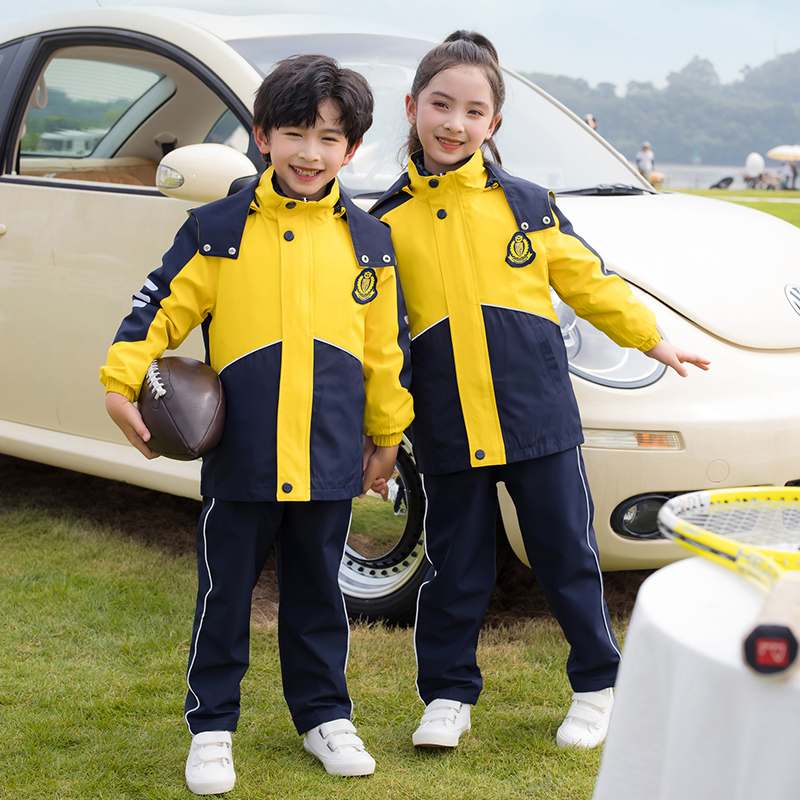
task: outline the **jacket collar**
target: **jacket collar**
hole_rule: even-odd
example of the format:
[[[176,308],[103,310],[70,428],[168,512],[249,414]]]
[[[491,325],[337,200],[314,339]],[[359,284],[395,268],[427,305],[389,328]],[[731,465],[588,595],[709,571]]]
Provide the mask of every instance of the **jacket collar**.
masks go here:
[[[443,189],[452,187],[460,191],[481,191],[487,187],[487,179],[488,175],[482,152],[478,149],[467,162],[457,169],[438,175],[433,175],[424,169],[421,157],[421,152],[413,154],[409,160],[408,171],[410,189],[415,196],[423,197],[432,194],[440,193]]]
[[[247,218],[250,213],[256,213],[259,207],[258,202],[275,203],[274,208],[292,201],[276,192],[272,182],[273,171],[271,167],[261,177],[255,179],[234,194],[190,211],[197,221],[198,229],[198,250],[202,255],[232,259],[237,259]],[[388,227],[359,208],[345,193],[340,191],[338,181],[334,180],[331,190],[324,199],[306,205],[324,209],[326,213],[346,218],[356,257],[362,268],[394,266],[395,261]]]
[[[426,198],[441,190],[443,181],[455,181],[450,185],[467,187],[476,190],[502,188],[517,225],[521,231],[535,231],[553,227],[556,219],[555,199],[553,193],[534,183],[512,175],[492,162],[485,161],[479,149],[467,163],[460,168],[440,176],[431,176],[422,166],[420,153],[411,156],[407,170],[374,205],[371,212],[379,218],[413,196]],[[434,180],[438,181],[437,185],[430,184]]]
[[[324,197],[317,201],[298,200],[286,196],[281,190],[275,177],[274,167],[270,166],[263,174],[261,179],[256,187],[251,209],[255,211],[260,209],[265,210],[282,208],[293,208],[298,205],[302,205],[304,209],[310,212],[321,211],[325,214],[331,209],[336,213],[343,213],[343,209],[340,203],[340,191],[338,182],[335,177],[328,186],[328,191]]]

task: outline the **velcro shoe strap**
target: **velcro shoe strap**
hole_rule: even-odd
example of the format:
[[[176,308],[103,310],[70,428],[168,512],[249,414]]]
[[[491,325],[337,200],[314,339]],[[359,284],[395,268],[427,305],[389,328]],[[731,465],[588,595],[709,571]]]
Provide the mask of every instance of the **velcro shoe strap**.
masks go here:
[[[603,695],[599,693],[592,693],[590,698],[585,695],[590,693],[583,693],[582,696],[574,695],[573,702],[568,712],[567,717],[576,720],[584,722],[590,725],[597,725],[601,724],[603,717],[609,706],[608,699]]]
[[[602,719],[602,714],[595,709],[590,707],[575,704],[570,709],[567,715],[567,719],[583,722],[589,725],[599,725]]]
[[[322,724],[319,728],[320,735],[324,739],[327,746],[331,751],[335,751],[343,747],[352,747],[358,750],[364,750],[363,742],[356,734],[356,729],[349,720],[337,720],[332,722]]]
[[[426,709],[421,719],[421,724],[426,724],[438,721],[445,721],[455,722],[457,715],[461,711],[463,704],[439,699],[432,702]]]
[[[230,760],[231,756],[230,748],[221,744],[216,745],[210,745],[200,748],[196,751],[197,757],[200,761],[205,762],[220,760],[223,761]]]

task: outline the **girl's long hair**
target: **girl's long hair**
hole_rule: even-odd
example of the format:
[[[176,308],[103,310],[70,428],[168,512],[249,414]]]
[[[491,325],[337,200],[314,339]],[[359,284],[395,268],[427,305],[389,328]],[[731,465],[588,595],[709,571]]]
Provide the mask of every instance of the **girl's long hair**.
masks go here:
[[[423,57],[417,69],[410,93],[417,103],[420,93],[436,75],[452,67],[465,66],[477,67],[482,70],[489,84],[494,102],[494,114],[500,113],[505,99],[505,87],[496,49],[490,40],[481,34],[473,31],[458,30],[450,35],[439,45],[435,47]],[[416,126],[412,124],[404,151],[407,157],[422,149]],[[482,145],[488,148],[492,158],[498,165],[502,164],[500,156],[494,137],[501,125],[501,119],[495,128],[493,136]]]

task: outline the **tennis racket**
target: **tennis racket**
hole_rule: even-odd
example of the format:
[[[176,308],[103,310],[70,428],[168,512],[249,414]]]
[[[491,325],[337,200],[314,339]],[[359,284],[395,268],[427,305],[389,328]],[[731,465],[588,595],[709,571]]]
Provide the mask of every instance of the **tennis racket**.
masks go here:
[[[788,677],[798,665],[798,642],[800,638],[800,508],[800,487],[779,487],[737,488],[693,492],[672,498],[658,512],[658,526],[663,534],[689,550],[737,572],[769,593],[754,627],[745,638],[743,645],[744,660],[757,674]]]

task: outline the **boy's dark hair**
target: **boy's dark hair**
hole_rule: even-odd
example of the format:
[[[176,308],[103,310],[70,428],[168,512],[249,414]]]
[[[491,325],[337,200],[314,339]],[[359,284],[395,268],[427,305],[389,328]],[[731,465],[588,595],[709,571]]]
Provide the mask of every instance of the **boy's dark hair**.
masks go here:
[[[458,30],[451,34],[439,45],[435,47],[422,58],[415,74],[410,93],[416,103],[420,93],[436,75],[450,68],[462,66],[474,66],[482,70],[490,86],[494,103],[494,114],[500,113],[505,100],[505,86],[496,49],[490,40],[481,34],[473,31]],[[406,145],[406,153],[408,157],[422,148],[415,125],[412,125]],[[501,159],[493,136],[485,144],[497,164],[501,166]],[[502,120],[500,120],[494,130],[494,135],[499,130]]]
[[[360,140],[372,124],[374,100],[369,84],[361,74],[352,70],[341,68],[333,58],[320,55],[298,55],[281,60],[263,81],[255,96],[253,121],[268,137],[269,131],[281,127],[313,127],[319,118],[319,105],[326,100],[331,100],[339,111],[339,121],[350,148]],[[272,163],[268,153],[263,155],[267,164]]]

